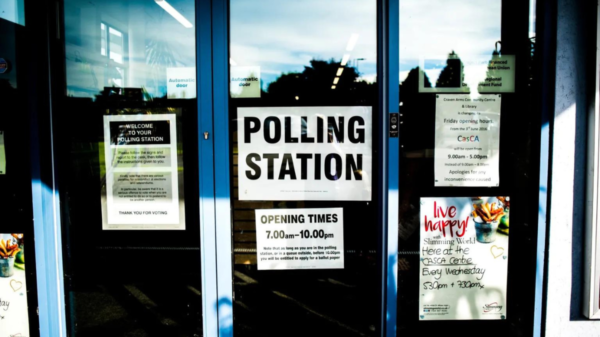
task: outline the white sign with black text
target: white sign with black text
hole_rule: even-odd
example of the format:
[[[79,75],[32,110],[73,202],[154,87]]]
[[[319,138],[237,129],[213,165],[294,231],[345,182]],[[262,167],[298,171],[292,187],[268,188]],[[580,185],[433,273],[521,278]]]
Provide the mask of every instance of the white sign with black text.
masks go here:
[[[258,270],[323,269],[344,269],[343,208],[320,208],[318,209],[270,209],[256,210],[256,230]]]
[[[230,93],[232,98],[261,98],[260,76],[261,77],[260,67],[256,66],[230,66]]]
[[[472,96],[467,94],[449,95],[438,94],[436,101],[435,151],[435,186],[481,186],[492,187],[499,186],[499,160],[501,95],[488,95]]]
[[[180,202],[179,198],[176,117],[174,113],[160,115],[132,115],[104,116],[106,184],[106,217],[103,222],[103,229],[185,229],[185,224],[180,219]]]
[[[355,107],[288,107],[238,108],[239,200],[325,200],[348,201],[371,201],[372,155],[371,107],[357,106]]]

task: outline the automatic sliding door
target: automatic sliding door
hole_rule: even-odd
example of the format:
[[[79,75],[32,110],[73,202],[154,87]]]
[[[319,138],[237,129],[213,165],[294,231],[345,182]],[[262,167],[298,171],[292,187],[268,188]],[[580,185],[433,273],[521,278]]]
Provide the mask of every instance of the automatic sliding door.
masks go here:
[[[380,334],[381,278],[377,240],[381,224],[377,222],[377,143],[378,107],[376,1],[345,1],[327,2],[307,0],[290,2],[231,0],[230,5],[230,94],[229,105],[233,226],[233,321],[235,336],[376,336]]]

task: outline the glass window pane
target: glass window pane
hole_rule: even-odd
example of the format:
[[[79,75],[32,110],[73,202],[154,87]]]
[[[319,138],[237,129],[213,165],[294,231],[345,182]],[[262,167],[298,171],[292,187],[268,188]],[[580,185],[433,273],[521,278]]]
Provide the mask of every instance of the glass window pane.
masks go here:
[[[123,34],[116,30],[111,27],[109,30],[108,40],[109,39],[110,56],[109,58],[119,63],[123,63]]]
[[[101,41],[101,55],[105,56],[106,54],[107,56],[107,32],[106,25],[102,23],[101,26],[101,31],[100,35]],[[76,39],[77,38],[74,38],[70,40],[72,41]]]
[[[60,172],[64,197],[62,207],[67,315],[69,336],[202,336],[202,300],[200,272],[200,236],[198,194],[198,170],[195,31],[195,4],[193,0],[152,1],[132,0],[102,0],[98,1],[66,0],[65,7],[66,94],[58,119],[61,163]],[[185,26],[180,21],[182,16],[188,20]]]
[[[97,93],[103,91],[104,87],[123,87],[143,88],[145,98],[158,98],[167,96],[171,98],[195,98],[195,49],[191,47],[195,42],[195,31],[193,27],[195,17],[193,1],[187,0],[150,2],[138,0],[132,0],[123,2],[104,0],[85,7],[79,0],[67,0],[65,4],[65,37],[67,80],[67,92],[69,97],[86,97],[95,99]],[[123,71],[123,76],[116,76],[117,71],[118,67]],[[122,82],[118,85],[115,78],[120,78]],[[168,11],[162,8],[167,5]],[[93,28],[100,26],[99,30]]]
[[[25,26],[25,0],[3,0],[0,4],[0,18],[20,25]]]

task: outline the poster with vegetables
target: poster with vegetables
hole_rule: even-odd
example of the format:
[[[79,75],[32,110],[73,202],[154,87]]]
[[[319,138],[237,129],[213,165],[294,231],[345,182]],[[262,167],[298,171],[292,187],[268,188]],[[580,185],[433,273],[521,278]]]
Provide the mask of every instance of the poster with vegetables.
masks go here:
[[[24,245],[23,234],[4,234],[0,233],[0,337],[24,337],[29,336],[29,328],[27,302],[27,290],[25,276],[25,268]]]
[[[506,292],[507,278],[510,198],[502,196],[487,197],[421,198],[420,213],[420,293],[419,316],[420,320],[506,320]]]

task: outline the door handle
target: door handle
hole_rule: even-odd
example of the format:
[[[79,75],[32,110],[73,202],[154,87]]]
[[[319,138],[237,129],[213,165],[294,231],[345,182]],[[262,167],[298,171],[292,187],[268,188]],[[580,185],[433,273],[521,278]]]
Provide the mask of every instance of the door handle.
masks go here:
[[[207,140],[209,139],[209,132],[204,132],[204,139]]]

